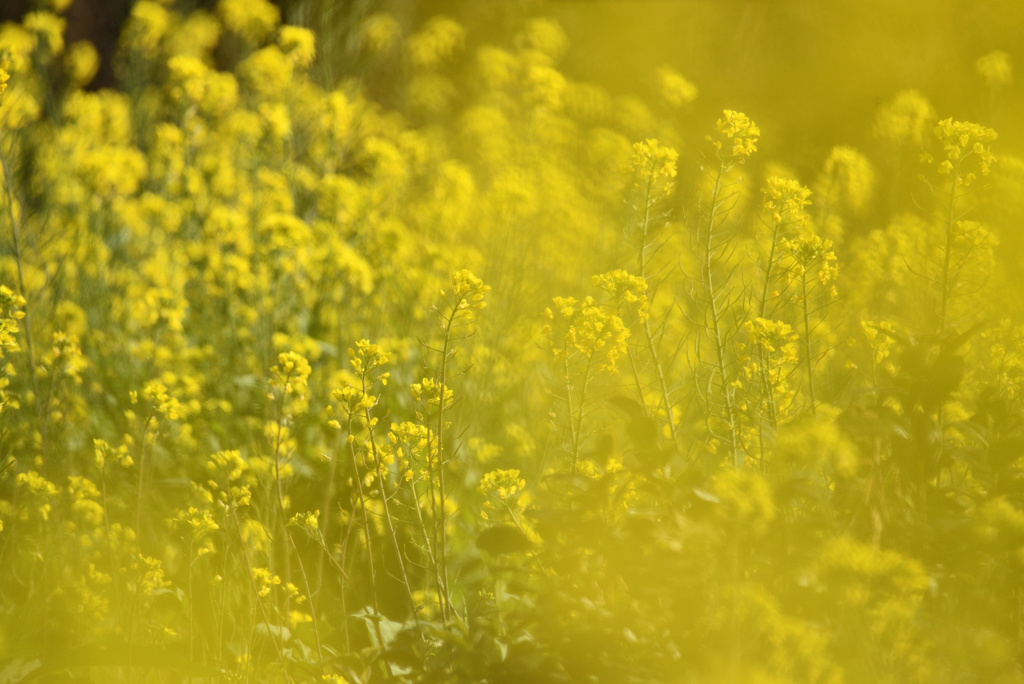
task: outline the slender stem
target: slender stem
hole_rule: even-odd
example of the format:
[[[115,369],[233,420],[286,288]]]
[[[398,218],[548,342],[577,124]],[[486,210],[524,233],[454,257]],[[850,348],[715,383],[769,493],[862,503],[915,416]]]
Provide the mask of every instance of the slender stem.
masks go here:
[[[665,374],[661,366],[655,346],[652,333],[650,327],[649,319],[644,321],[642,326],[651,356],[654,363],[654,369],[661,390],[662,398],[666,411],[666,418],[668,423],[670,436],[674,444],[676,437],[676,429],[673,408]]]
[[[142,529],[141,525],[143,504],[145,469],[147,461],[147,451],[146,447],[150,421],[152,420],[152,416],[147,416],[146,420],[143,426],[141,441],[139,449],[139,473],[137,491],[137,502],[135,528],[137,542],[141,551],[142,533]]]
[[[765,266],[763,287],[759,307],[759,317],[763,318],[767,318],[768,295],[775,264],[775,257],[777,250],[781,228],[781,223],[775,223],[772,233],[771,245],[766,266]]]
[[[432,441],[430,437],[428,427],[427,453],[426,457],[428,481],[428,491],[430,512],[433,523],[430,529],[430,539],[431,559],[434,569],[437,598],[443,621],[447,621],[447,607],[443,595],[444,587],[441,575],[440,564],[438,557],[438,533],[437,524],[438,516],[437,512],[438,500],[435,488],[435,474]]]
[[[195,660],[194,649],[194,604],[193,581],[194,559],[193,555],[194,547],[194,536],[190,535],[188,556],[189,560],[188,585],[189,615],[189,647],[190,663],[194,664]],[[189,681],[193,680],[190,672]]]
[[[356,451],[353,442],[349,441],[349,449],[353,467],[353,478],[356,484],[360,504],[363,514],[363,524],[366,541],[368,565],[371,585],[371,601],[375,616],[379,615],[378,596],[371,540],[371,531],[369,523],[369,514],[363,489]],[[374,620],[379,643],[383,643],[383,638],[378,621]],[[352,418],[350,414],[348,425],[348,434],[352,436]]]
[[[0,164],[2,168],[7,199],[8,215],[12,230],[12,247],[17,271],[18,293],[25,301],[23,322],[25,334],[29,381],[32,388],[40,439],[40,453],[46,458],[46,429],[45,409],[40,400],[39,384],[36,367],[32,328],[32,319],[26,291],[23,267],[23,260],[20,239],[20,224],[14,211],[13,177],[5,157],[0,151]]]
[[[676,432],[673,408],[664,373],[657,352],[650,326],[650,317],[642,321],[642,327],[661,392],[672,441],[676,441]],[[646,281],[648,237],[650,229],[650,209],[654,202],[653,193],[654,174],[652,172],[648,179],[646,195],[644,204],[645,208],[644,215],[641,225],[641,237],[639,253],[639,276]]]
[[[639,402],[646,417],[649,413],[644,394],[642,381],[640,375],[636,353],[632,347],[627,348],[627,353],[633,378],[637,389]]]
[[[309,603],[311,619],[317,648],[318,661],[323,667],[323,654],[314,599],[309,580],[301,555],[293,536],[288,533],[288,538],[291,543],[292,548],[296,556],[304,583]]]
[[[436,550],[433,544],[434,540],[429,530],[420,505],[420,494],[417,492],[415,482],[412,480],[409,481],[409,490],[412,501],[411,506],[415,510],[426,553],[433,570],[436,586],[440,589],[441,583],[439,572],[439,567]],[[407,455],[412,461],[412,456],[407,447]],[[433,488],[428,489],[432,496]],[[428,460],[429,458],[429,441],[428,443]],[[438,594],[439,604],[440,606],[440,594]],[[401,480],[398,485],[401,486]]]
[[[263,603],[260,599],[259,593],[259,589],[256,584],[252,566],[241,530],[241,527],[236,510],[232,507],[232,513],[240,541],[242,552],[256,604],[261,612],[268,627],[270,626],[270,618]],[[279,658],[284,662],[284,657],[282,645],[277,640],[271,637]],[[290,683],[291,679],[286,668],[284,672],[286,680]]]
[[[801,274],[801,292],[803,307],[803,318],[805,334],[805,358],[808,377],[808,387],[811,406],[812,416],[817,417],[812,354],[810,320],[807,283],[806,268],[805,266]]]
[[[954,223],[957,182],[960,178],[959,163],[953,175],[947,214],[943,269],[940,299],[939,335],[943,334],[946,328],[948,304],[951,294],[950,274],[952,250],[954,238]]]
[[[364,407],[364,417],[366,421],[372,457],[375,465],[378,487],[384,510],[384,516],[397,558],[402,578],[406,588],[414,620],[419,627],[419,618],[401,547],[398,541],[397,534],[390,511],[387,494],[384,484],[384,475],[381,467],[379,454],[377,450],[369,407]],[[362,385],[363,395],[367,396],[367,380],[365,371],[362,376]]]
[[[290,378],[290,374],[285,380],[281,391],[278,409],[277,432],[275,441],[274,460],[274,472],[278,505],[282,530],[287,538],[298,562],[303,579],[309,604],[319,663],[323,667],[323,653],[314,599],[311,591],[311,587],[298,546],[288,528],[284,503],[282,482],[280,474],[280,457],[284,417],[285,388]],[[286,550],[286,569],[290,576],[290,565],[287,560],[289,556]]]
[[[942,279],[940,298],[940,315],[938,329],[940,340],[946,331],[948,304],[952,296],[951,269],[951,260],[953,244],[955,233],[955,223],[956,191],[958,182],[960,178],[960,163],[958,162],[952,177],[946,225],[946,230]],[[944,439],[944,412],[945,400],[939,403],[937,411],[936,422],[938,434],[937,452],[935,456],[937,463],[942,455]],[[937,485],[940,471],[936,470],[936,483]]]
[[[572,416],[571,389],[568,384],[568,374],[567,377],[567,395],[570,399],[569,409],[570,413],[570,421],[575,421],[575,425],[571,428],[572,438],[572,448],[571,473],[575,474],[582,445],[582,424],[585,411],[586,395],[590,378],[593,360],[592,357],[588,357],[584,371],[578,406],[575,417]]]
[[[503,504],[515,526],[523,536],[525,539],[529,540],[529,536],[522,525],[518,515],[517,515],[509,504],[507,500],[503,500]],[[535,547],[531,543],[530,548],[531,554],[536,562],[538,567],[545,576],[547,571]]]
[[[439,395],[437,425],[438,482],[440,501],[440,520],[435,516],[435,528],[439,528],[438,532],[441,563],[441,575],[444,587],[445,617],[445,623],[450,618],[451,602],[447,563],[447,549],[446,512],[445,508],[446,494],[444,478],[444,468],[443,445],[445,396],[447,373],[447,363],[450,351],[452,327],[460,302],[456,302],[451,311],[444,327],[444,340],[438,377],[439,387]]]
[[[325,538],[329,535],[331,518],[330,513],[331,502],[334,500],[335,488],[335,480],[337,472],[337,457],[331,459],[327,482],[322,509],[326,513],[320,531]],[[318,587],[322,587],[323,583],[324,566],[326,546],[321,548],[318,558],[317,576],[318,582]],[[336,445],[335,451],[336,453],[341,450]],[[341,439],[340,432],[336,439]]]
[[[734,401],[728,385],[725,364],[725,350],[724,337],[721,325],[718,297],[713,278],[713,237],[718,203],[721,191],[721,184],[725,169],[725,162],[720,162],[712,193],[706,228],[707,233],[704,248],[704,257],[702,266],[704,285],[711,314],[712,339],[714,343],[722,397],[725,408],[725,415],[729,429],[729,448],[734,466],[738,468],[743,466],[742,455],[739,448]]]

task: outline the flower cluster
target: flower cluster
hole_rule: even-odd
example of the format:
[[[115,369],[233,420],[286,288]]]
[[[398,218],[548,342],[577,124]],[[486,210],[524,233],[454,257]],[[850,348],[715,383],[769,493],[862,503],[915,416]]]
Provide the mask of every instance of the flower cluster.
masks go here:
[[[608,293],[615,303],[616,310],[620,317],[642,323],[650,318],[647,294],[649,287],[647,281],[640,277],[633,275],[622,269],[617,269],[606,273],[594,276],[592,280],[593,284]]]
[[[794,262],[794,275],[801,277],[807,273],[812,273],[815,267],[818,271],[813,274],[820,285],[828,288],[829,295],[833,297],[837,296],[835,282],[839,272],[838,262],[831,240],[813,234],[803,237],[785,240],[784,247],[790,254]]]
[[[731,110],[724,110],[723,115],[716,123],[716,134],[707,136],[707,139],[722,158],[741,162],[746,158],[751,156],[757,149],[756,144],[760,135],[760,128],[743,113]]]
[[[977,59],[975,66],[977,72],[985,82],[988,87],[994,89],[1005,87],[1011,85],[1013,80],[1013,67],[1010,55],[1004,51],[996,50]]]
[[[905,90],[897,94],[891,103],[880,109],[877,115],[874,130],[876,137],[895,145],[909,144],[920,147],[924,144],[935,119],[935,110],[926,98],[915,90]]]
[[[662,196],[670,194],[673,187],[673,180],[677,174],[677,165],[678,153],[670,147],[663,145],[656,139],[649,139],[633,144],[633,157],[631,167],[638,189],[648,195]]]
[[[956,185],[969,186],[980,175],[987,175],[995,159],[991,152],[990,145],[997,137],[996,131],[984,126],[968,122],[954,121],[950,117],[939,122],[934,131],[946,154],[946,159],[939,163],[938,169],[941,174],[954,176]]]
[[[433,378],[424,378],[418,383],[412,383],[410,387],[413,399],[429,407],[446,407],[450,405],[454,396],[454,391],[450,388],[441,384]]]
[[[770,218],[771,222],[775,224],[792,223],[803,225],[808,218],[805,208],[811,203],[809,199],[811,191],[803,186],[796,180],[776,177],[767,178],[767,186],[762,189],[763,200],[762,209]]]
[[[870,161],[861,153],[849,146],[836,146],[830,153],[825,163],[824,172],[826,178],[825,201],[836,200],[844,204],[858,214],[862,213],[869,205],[874,191],[875,173]]]
[[[680,108],[693,102],[697,99],[699,92],[697,87],[672,69],[666,66],[658,69],[657,74],[660,96],[671,108]]]
[[[630,333],[619,316],[608,313],[589,296],[579,301],[572,297],[554,297],[555,307],[545,309],[545,316],[553,322],[545,326],[544,331],[550,349],[556,360],[567,361],[579,353],[598,370],[615,372],[617,359],[625,353],[627,340]]]

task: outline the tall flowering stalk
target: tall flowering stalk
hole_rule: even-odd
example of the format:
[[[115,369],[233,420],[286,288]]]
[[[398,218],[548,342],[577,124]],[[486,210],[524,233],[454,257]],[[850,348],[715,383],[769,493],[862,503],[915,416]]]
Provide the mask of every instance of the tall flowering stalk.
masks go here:
[[[934,131],[942,146],[946,158],[938,164],[938,172],[950,177],[949,196],[945,221],[945,238],[942,256],[939,302],[938,331],[940,335],[947,331],[949,305],[961,284],[958,279],[962,264],[955,261],[955,246],[968,226],[967,222],[960,221],[957,212],[958,203],[963,198],[965,191],[977,178],[988,174],[995,159],[989,148],[998,135],[992,129],[976,124],[945,119],[939,122]]]
[[[709,434],[713,440],[725,442],[728,453],[735,467],[741,467],[745,463],[741,443],[737,401],[728,359],[731,331],[725,317],[733,302],[727,293],[731,273],[725,274],[720,282],[717,265],[728,254],[731,241],[724,224],[735,201],[735,194],[726,194],[726,175],[754,153],[761,130],[745,114],[726,109],[716,124],[716,132],[706,137],[715,151],[715,162],[711,176],[711,194],[700,204],[700,221],[693,237],[695,250],[699,260],[701,299],[703,310],[703,336],[712,348],[713,359],[705,367],[704,388],[697,387],[707,408],[706,419]],[[698,338],[698,363],[705,364],[700,358],[701,338]]]
[[[761,264],[762,287],[759,298],[755,303],[755,316],[764,318],[773,315],[778,303],[780,295],[778,282],[783,270],[781,262],[782,250],[788,237],[805,224],[808,218],[805,209],[809,202],[810,191],[795,180],[776,177],[770,177],[767,182],[767,186],[762,189],[763,197],[762,209],[765,216],[764,225],[766,229],[761,236],[760,242],[765,257]]]
[[[379,615],[379,596],[373,550],[373,537],[370,522],[368,499],[359,465],[359,456],[356,445],[357,425],[366,402],[372,407],[376,402],[375,397],[368,397],[358,388],[349,383],[332,391],[333,403],[327,407],[328,425],[345,434],[345,441],[352,466],[352,480],[355,485],[365,541],[368,573],[370,588],[370,605],[375,615]],[[379,623],[376,619],[373,623],[378,639],[382,644],[383,638]],[[341,447],[339,442],[336,458],[340,458]]]
[[[379,419],[371,413],[377,406],[379,398],[371,393],[379,382],[382,387],[387,384],[390,373],[383,371],[391,356],[381,347],[366,340],[359,340],[355,349],[349,349],[350,364],[358,379],[357,384],[344,387],[334,393],[346,418],[347,439],[354,468],[354,479],[358,481],[363,508],[364,522],[369,516],[362,488],[362,481],[368,478],[360,473],[359,463],[368,461],[373,465],[369,475],[376,483],[382,509],[384,522],[397,560],[400,578],[406,590],[414,621],[418,622],[417,609],[403,551],[400,544],[390,503],[394,493],[388,491],[389,470],[384,467],[393,457],[387,442],[379,442],[375,432]]]
[[[311,370],[309,363],[302,355],[295,352],[285,352],[278,355],[278,363],[271,370],[272,376],[271,381],[272,395],[276,400],[276,420],[268,424],[267,428],[273,444],[273,475],[281,530],[288,540],[299,566],[309,602],[319,663],[323,665],[323,653],[316,611],[308,575],[299,549],[286,523],[288,506],[283,488],[282,463],[288,455],[291,438],[286,423],[292,420],[295,414],[305,411],[307,404],[305,394],[308,390],[308,380]],[[286,570],[290,567],[289,556],[286,552]]]
[[[441,586],[439,590],[442,615],[446,623],[451,618],[452,608],[447,556],[447,516],[445,505],[447,494],[445,479],[446,460],[444,446],[446,428],[445,411],[452,406],[454,394],[447,385],[451,364],[458,350],[456,343],[467,338],[473,331],[474,312],[486,308],[485,295],[491,288],[468,270],[463,269],[451,274],[451,289],[441,291],[442,302],[437,308],[442,335],[442,344],[439,350],[440,360],[433,380],[427,379],[413,387],[414,398],[426,398],[426,404],[437,410],[434,416],[436,453],[436,470],[431,459],[427,459],[430,466],[429,478],[432,487],[436,477],[437,491],[435,496],[431,496],[432,515],[434,522],[435,549],[439,549]]]
[[[674,188],[673,180],[677,174],[677,152],[672,148],[662,145],[655,139],[649,139],[634,144],[632,168],[634,176],[634,188],[637,198],[634,208],[640,217],[637,223],[638,245],[638,277],[644,283],[643,290],[648,290],[649,268],[649,259],[657,249],[653,236],[656,218],[653,213],[658,204],[670,196]],[[666,372],[660,360],[654,334],[652,330],[649,310],[645,305],[643,313],[637,316],[637,324],[642,334],[656,379],[669,428],[669,433],[674,443],[676,437],[676,428],[672,400],[666,377]],[[630,359],[636,376],[636,360],[631,352]],[[641,388],[641,404],[647,409]]]
[[[975,252],[987,241],[988,235],[977,222],[961,220],[964,213],[958,213],[958,207],[968,188],[981,176],[987,175],[996,160],[991,151],[991,143],[997,139],[996,131],[981,125],[946,118],[937,124],[933,130],[945,153],[945,159],[938,163],[937,169],[940,174],[949,176],[949,195],[944,224],[944,240],[941,252],[937,332],[940,338],[946,338],[950,327],[950,304],[964,286],[965,268]],[[939,436],[938,448],[941,456],[946,397],[942,397],[937,409],[936,422]],[[933,161],[929,155],[925,155],[925,161]]]
[[[619,316],[608,312],[589,296],[579,301],[571,297],[554,297],[554,308],[545,309],[545,316],[552,321],[544,327],[544,334],[555,361],[561,364],[569,432],[570,473],[575,473],[583,445],[587,438],[584,425],[591,381],[601,372],[617,372],[617,359],[628,352],[627,341],[630,333]]]
[[[797,342],[798,336],[788,323],[757,317],[742,326],[748,342],[739,345],[741,369],[741,379],[735,382],[736,389],[748,387],[748,400],[741,405],[756,427],[760,465],[765,467],[780,420],[791,404],[794,393],[789,384],[789,377],[798,361]]]
[[[813,345],[813,334],[821,322],[819,314],[837,297],[835,282],[838,272],[837,258],[832,250],[832,242],[815,235],[808,236],[786,241],[783,248],[789,253],[793,275],[798,281],[799,290],[795,297],[799,306],[803,327],[804,358],[807,377],[808,396],[812,415],[817,416],[817,395],[815,387],[815,363],[819,358]]]

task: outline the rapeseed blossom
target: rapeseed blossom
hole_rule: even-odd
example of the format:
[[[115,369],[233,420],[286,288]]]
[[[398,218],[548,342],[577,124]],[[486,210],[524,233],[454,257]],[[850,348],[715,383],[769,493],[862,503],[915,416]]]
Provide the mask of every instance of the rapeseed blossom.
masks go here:
[[[219,0],[216,7],[217,13],[227,29],[234,32],[250,43],[258,44],[270,35],[278,26],[281,20],[279,8],[267,0]]]
[[[579,301],[571,297],[554,297],[555,308],[546,308],[545,315],[554,322],[545,326],[544,331],[555,359],[559,361],[568,361],[578,352],[590,363],[594,363],[597,370],[616,372],[617,359],[625,353],[626,343],[630,333],[618,316],[606,312],[589,296]]]
[[[661,98],[671,107],[679,108],[696,100],[699,92],[697,87],[669,67],[665,66],[660,68],[657,73]]]
[[[810,204],[810,190],[800,185],[797,180],[774,177],[767,179],[767,185],[762,191],[763,198],[762,207],[773,223],[778,224],[793,222],[803,224],[808,218],[804,208]]]
[[[953,175],[956,185],[969,186],[979,175],[983,176],[988,174],[996,159],[991,152],[990,144],[997,138],[996,132],[984,126],[968,122],[954,121],[951,117],[938,122],[934,130],[935,136],[939,139],[947,158],[938,164],[938,171],[945,175]]]
[[[1009,54],[1004,51],[996,50],[978,58],[975,64],[976,71],[983,79],[988,87],[995,89],[1011,85],[1013,80],[1012,60]]]
[[[706,136],[708,140],[724,159],[733,159],[739,162],[752,155],[757,149],[756,144],[760,135],[760,128],[743,113],[731,110],[724,110],[723,117],[717,120],[716,124],[717,134],[713,136]]]
[[[924,145],[929,130],[935,118],[935,110],[927,99],[916,90],[906,90],[899,92],[890,103],[879,110],[874,129],[876,136],[892,144],[900,145],[908,143],[918,146]]]
[[[285,13],[266,1],[223,0],[191,13],[163,0],[133,2],[111,65],[119,88],[87,89],[101,64],[96,47],[66,41],[68,0],[44,0],[20,22],[0,25],[0,600],[0,655],[14,678],[87,676],[38,651],[44,642],[90,657],[91,644],[128,643],[157,680],[164,650],[197,678],[216,670],[231,680],[411,681],[443,673],[451,679],[659,679],[685,661],[693,678],[711,681],[992,681],[1015,678],[1016,624],[1002,597],[1020,594],[1024,511],[1013,494],[1022,465],[1013,458],[1024,404],[1024,315],[1017,287],[1023,165],[1015,143],[1010,53],[968,42],[945,51],[944,83],[967,73],[987,104],[923,81],[936,103],[956,101],[985,125],[940,116],[920,92],[884,93],[874,122],[848,112],[794,111],[792,120],[680,53],[664,57],[687,72],[612,57],[629,78],[609,88],[583,78],[588,22],[507,13],[490,29],[470,15]],[[763,116],[768,136],[740,110],[722,110],[707,147],[692,146],[694,101],[734,91]],[[755,76],[767,85],[778,63],[766,59]],[[997,167],[991,146],[1008,121]],[[607,645],[577,658],[580,643]]]

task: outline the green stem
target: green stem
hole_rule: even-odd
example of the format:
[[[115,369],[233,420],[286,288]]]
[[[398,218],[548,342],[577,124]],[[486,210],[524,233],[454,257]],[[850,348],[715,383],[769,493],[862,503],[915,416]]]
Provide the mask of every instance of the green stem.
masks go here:
[[[743,467],[743,459],[739,447],[739,438],[737,432],[737,422],[732,394],[728,386],[725,364],[725,349],[724,336],[721,326],[718,297],[713,278],[713,238],[717,209],[721,191],[721,184],[725,169],[725,162],[720,162],[712,194],[706,228],[707,233],[704,248],[702,270],[705,290],[708,297],[708,303],[711,313],[712,340],[715,346],[717,369],[719,375],[726,420],[729,428],[729,450],[734,466],[738,468]]]
[[[803,318],[805,334],[805,356],[808,379],[808,387],[811,406],[812,416],[817,417],[811,342],[810,316],[809,312],[806,265],[801,273],[801,282],[803,310]]]
[[[384,516],[397,558],[403,582],[406,588],[415,623],[419,626],[419,618],[401,547],[399,543],[390,510],[387,493],[384,484],[384,475],[380,463],[380,459],[375,442],[372,420],[370,414],[369,407],[364,407],[364,416],[367,426],[372,457],[375,465],[378,487],[384,509]],[[362,389],[364,397],[367,396],[367,382],[365,371],[362,376]]]

